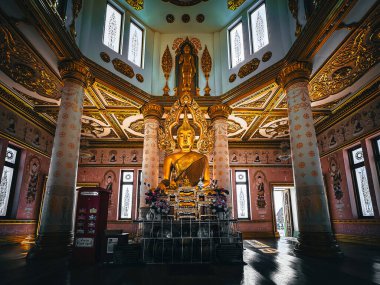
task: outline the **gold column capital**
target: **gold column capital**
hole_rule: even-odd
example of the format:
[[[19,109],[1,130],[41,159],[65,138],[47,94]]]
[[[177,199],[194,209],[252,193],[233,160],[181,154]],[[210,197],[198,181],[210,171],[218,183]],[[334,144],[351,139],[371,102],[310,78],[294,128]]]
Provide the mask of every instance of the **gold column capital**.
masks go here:
[[[277,78],[277,83],[283,88],[284,88],[291,83],[294,83],[300,81],[309,81],[309,78],[312,71],[312,64],[311,62],[303,61],[297,61],[286,65],[280,72]]]
[[[162,118],[164,111],[163,107],[157,104],[153,103],[145,103],[140,109],[140,113],[142,113],[144,117],[144,119],[147,118],[152,117],[158,120],[159,120]]]
[[[58,68],[60,73],[63,80],[67,80],[66,79],[74,81],[80,84],[85,88],[89,87],[90,86],[94,83],[94,78],[91,73],[89,68],[85,65],[85,63],[80,60],[64,60],[60,62],[59,61]]]
[[[208,113],[210,117],[212,120],[213,121],[219,118],[227,119],[230,114],[231,114],[232,110],[229,106],[222,104],[217,104],[219,105],[214,105],[208,108]]]

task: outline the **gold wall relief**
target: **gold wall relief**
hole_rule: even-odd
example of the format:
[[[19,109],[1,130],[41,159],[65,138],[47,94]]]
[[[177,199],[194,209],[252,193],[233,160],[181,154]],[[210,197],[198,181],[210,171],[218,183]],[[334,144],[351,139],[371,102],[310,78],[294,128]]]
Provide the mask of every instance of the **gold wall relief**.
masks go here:
[[[242,78],[246,76],[255,71],[258,67],[260,63],[260,60],[256,58],[255,58],[250,61],[242,66],[239,70],[238,75],[241,79]]]
[[[204,96],[210,96],[210,90],[211,90],[208,83],[209,78],[211,69],[212,67],[212,60],[207,48],[207,45],[206,45],[201,58],[201,64],[202,70],[205,76],[206,80],[206,85],[204,89],[205,93],[204,92]]]
[[[164,73],[164,76],[166,81],[165,85],[163,89],[164,93],[163,95],[165,96],[169,96],[169,93],[170,89],[168,86],[168,80],[172,69],[173,63],[172,56],[169,49],[168,44],[167,46],[162,57],[161,64],[162,69]]]
[[[371,68],[375,66],[379,61],[380,57],[379,48],[379,36],[380,32],[378,16],[380,10],[379,5],[370,16],[354,31],[346,42],[336,50],[327,62],[315,75],[310,82],[310,96],[313,101],[321,100],[338,93],[350,86],[367,72]]]
[[[241,6],[246,0],[228,0],[227,3],[227,5],[228,9],[233,10],[235,10]]]
[[[25,41],[14,32],[3,24],[4,25],[0,25],[0,69],[13,80],[17,82],[29,90],[35,92],[44,97],[56,98],[60,98],[60,89],[62,85],[59,79],[37,56],[30,47],[31,45]]]
[[[115,69],[116,70],[126,76],[130,78],[133,78],[135,74],[133,69],[131,66],[119,59],[116,58],[112,60],[112,63]]]
[[[262,61],[265,62],[269,61],[270,60],[272,56],[272,52],[270,51],[269,51],[265,53],[264,54],[262,57]]]
[[[137,81],[142,82],[140,83],[144,82],[144,78],[142,74],[136,74],[136,77]]]
[[[229,82],[231,83],[235,81],[237,77],[238,76],[234,73],[230,75],[229,78]]]
[[[136,10],[142,10],[144,7],[144,0],[126,0],[127,3]]]
[[[73,0],[72,3],[72,21],[70,25],[70,32],[71,36],[75,38],[77,34],[76,33],[75,26],[75,22],[81,10],[82,6],[82,0]]]
[[[291,12],[293,17],[296,21],[296,26],[295,35],[297,38],[300,34],[302,30],[302,27],[300,23],[299,24],[298,15],[298,0],[288,0],[288,5],[289,9]]]
[[[106,52],[102,52],[101,51],[100,56],[103,61],[108,63],[109,61],[110,63],[110,57]]]

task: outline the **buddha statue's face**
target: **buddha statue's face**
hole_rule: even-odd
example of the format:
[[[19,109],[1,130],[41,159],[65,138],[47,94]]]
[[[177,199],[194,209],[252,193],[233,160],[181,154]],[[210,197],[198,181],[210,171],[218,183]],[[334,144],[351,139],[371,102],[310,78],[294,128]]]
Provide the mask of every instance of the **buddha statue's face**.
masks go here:
[[[189,52],[190,54],[190,48],[187,44],[184,48],[184,52],[188,54]]]
[[[182,151],[185,152],[190,152],[193,144],[194,142],[194,135],[193,130],[189,129],[188,130],[184,129],[186,130],[179,130],[177,136],[178,144]]]

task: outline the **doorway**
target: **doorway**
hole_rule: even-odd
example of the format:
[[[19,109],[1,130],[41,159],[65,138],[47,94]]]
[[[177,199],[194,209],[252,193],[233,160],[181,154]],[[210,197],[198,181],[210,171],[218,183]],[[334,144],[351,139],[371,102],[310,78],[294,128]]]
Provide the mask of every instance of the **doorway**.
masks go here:
[[[274,206],[274,215],[275,219],[276,231],[279,233],[280,237],[298,237],[298,226],[297,209],[295,191],[294,187],[284,186],[277,186],[273,188]]]

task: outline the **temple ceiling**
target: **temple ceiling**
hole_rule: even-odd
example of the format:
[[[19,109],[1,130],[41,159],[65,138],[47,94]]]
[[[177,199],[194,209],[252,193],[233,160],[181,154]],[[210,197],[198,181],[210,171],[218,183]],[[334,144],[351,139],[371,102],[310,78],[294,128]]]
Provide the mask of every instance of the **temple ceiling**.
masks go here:
[[[315,126],[323,124],[339,109],[350,103],[379,78],[379,50],[380,40],[379,5],[372,12],[353,28],[343,42],[334,50],[326,61],[314,74],[310,82],[310,92]],[[50,128],[56,124],[60,102],[59,96],[62,83],[58,74],[50,68],[28,41],[22,37],[15,27],[1,19],[0,32],[3,47],[0,52],[0,70],[16,83],[9,87],[9,93],[18,100],[20,106],[27,107],[37,113],[38,120],[42,119]],[[95,84],[85,91],[82,121],[82,136],[91,142],[106,143],[142,142],[144,131],[143,117],[140,110],[144,103],[153,100],[163,105],[166,113],[170,110],[171,103],[176,98],[135,95],[135,91],[129,92],[127,87],[123,90],[108,83],[106,77],[96,76]],[[276,77],[261,86],[256,86],[249,92],[235,95],[224,102],[232,108],[232,112],[228,119],[228,137],[230,142],[280,141],[289,138],[286,97],[282,90],[275,82]],[[220,103],[222,96],[196,97],[203,112],[211,105]],[[9,86],[9,81],[2,84]]]

